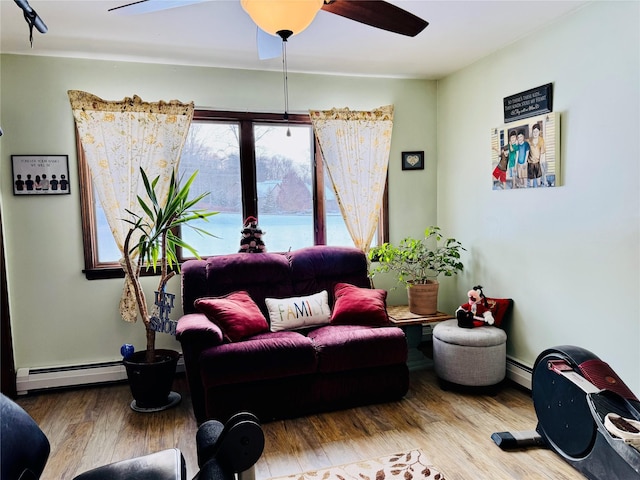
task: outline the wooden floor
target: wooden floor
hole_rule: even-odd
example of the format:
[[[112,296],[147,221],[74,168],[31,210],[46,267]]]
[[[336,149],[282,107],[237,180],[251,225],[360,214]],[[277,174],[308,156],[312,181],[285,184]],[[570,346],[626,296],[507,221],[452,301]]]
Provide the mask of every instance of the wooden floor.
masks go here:
[[[530,430],[537,424],[529,393],[515,386],[507,386],[495,396],[482,396],[441,391],[431,370],[412,372],[410,392],[401,401],[263,424],[266,441],[264,454],[256,466],[256,479],[260,480],[377,457],[413,448],[421,448],[432,463],[448,480],[579,479],[585,478],[548,449],[537,449],[503,452],[490,439],[491,432]],[[181,450],[187,462],[188,475],[191,479],[197,472],[195,437],[197,426],[192,414],[189,395],[184,378],[178,378],[174,387],[184,398],[175,409],[153,414],[136,413],[129,408],[131,399],[127,384],[122,384],[35,394],[18,398],[18,403],[34,417],[51,442],[52,454],[43,475],[43,480],[66,480],[93,467],[175,446]]]

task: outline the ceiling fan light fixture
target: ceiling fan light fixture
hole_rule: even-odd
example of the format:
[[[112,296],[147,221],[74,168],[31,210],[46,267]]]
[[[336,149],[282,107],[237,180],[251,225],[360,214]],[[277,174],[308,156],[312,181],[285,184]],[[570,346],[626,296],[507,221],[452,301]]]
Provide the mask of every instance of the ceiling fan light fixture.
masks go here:
[[[317,13],[322,7],[324,0],[241,0],[241,5],[258,27],[272,35],[278,35],[278,32],[287,30],[291,31],[293,35],[300,33],[310,25]]]

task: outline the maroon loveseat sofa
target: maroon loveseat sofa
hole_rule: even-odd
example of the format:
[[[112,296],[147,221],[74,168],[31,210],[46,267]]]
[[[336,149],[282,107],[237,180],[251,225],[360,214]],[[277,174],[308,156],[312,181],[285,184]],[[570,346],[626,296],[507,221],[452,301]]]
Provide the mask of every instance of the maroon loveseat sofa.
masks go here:
[[[316,246],[285,253],[230,254],[185,262],[182,268],[182,299],[184,315],[179,319],[176,336],[181,343],[195,417],[199,423],[209,419],[224,421],[237,411],[250,411],[265,421],[400,399],[408,392],[407,343],[402,329],[387,325],[386,304],[382,306],[384,321],[380,320],[379,310],[370,317],[366,307],[377,302],[355,301],[340,309],[340,323],[334,306],[336,285],[345,291],[368,295],[383,291],[370,290],[366,256],[355,248]],[[332,311],[330,323],[301,329],[272,331],[266,298],[282,299],[316,294],[326,290]],[[257,307],[266,326],[258,334],[241,329],[228,330],[244,320],[237,315],[240,310],[232,301],[246,291]],[[235,315],[232,326],[221,320],[229,311],[229,303]],[[215,312],[204,309],[203,304],[217,306]]]

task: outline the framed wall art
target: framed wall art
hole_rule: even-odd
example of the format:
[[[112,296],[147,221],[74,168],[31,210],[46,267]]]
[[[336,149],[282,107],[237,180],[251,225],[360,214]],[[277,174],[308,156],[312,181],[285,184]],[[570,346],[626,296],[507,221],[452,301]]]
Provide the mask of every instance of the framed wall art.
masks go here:
[[[553,112],[509,123],[491,130],[491,166],[493,190],[506,190],[555,187],[560,185],[560,121],[558,113]]]
[[[14,195],[59,195],[70,194],[70,189],[68,159],[68,155],[11,155],[12,169],[13,189]]]
[[[424,151],[416,151],[412,152],[402,152],[402,170],[419,170],[424,169]]]

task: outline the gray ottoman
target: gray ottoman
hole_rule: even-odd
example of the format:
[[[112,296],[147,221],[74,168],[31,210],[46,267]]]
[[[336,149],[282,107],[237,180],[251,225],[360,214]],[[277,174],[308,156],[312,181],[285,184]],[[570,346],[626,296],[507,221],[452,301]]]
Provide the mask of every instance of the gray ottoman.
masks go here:
[[[485,326],[469,329],[459,328],[455,319],[437,324],[433,330],[433,352],[435,373],[441,381],[441,386],[445,387],[451,384],[468,387],[494,387],[506,377],[506,345],[507,335],[502,329],[492,326]]]

